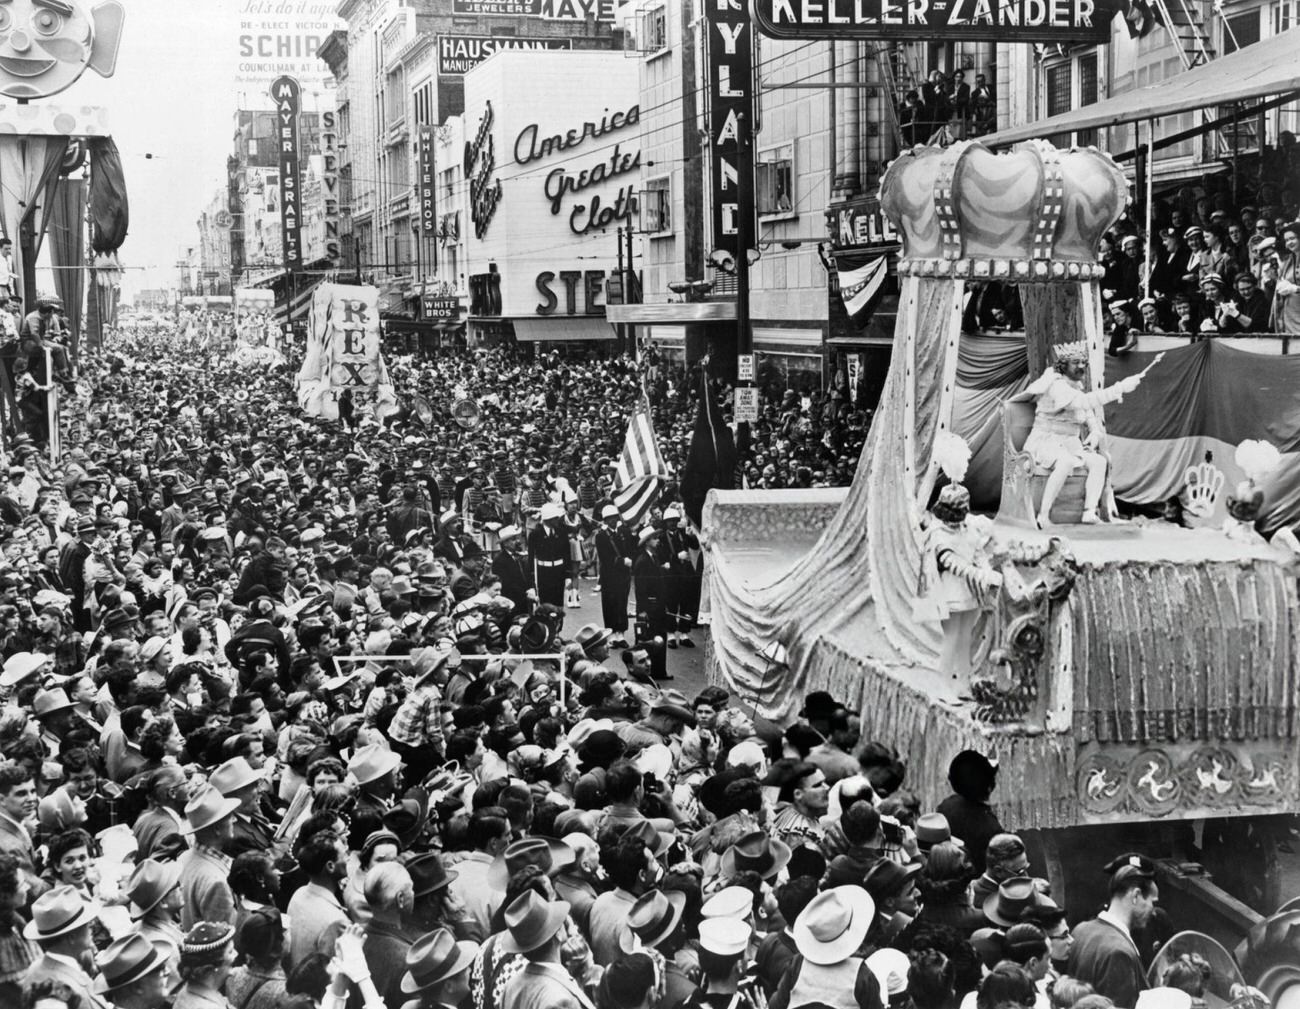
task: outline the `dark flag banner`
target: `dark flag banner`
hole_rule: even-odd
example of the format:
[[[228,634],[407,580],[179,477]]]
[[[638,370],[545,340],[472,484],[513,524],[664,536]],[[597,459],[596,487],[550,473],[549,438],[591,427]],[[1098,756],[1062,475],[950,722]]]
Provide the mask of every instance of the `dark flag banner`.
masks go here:
[[[848,315],[859,328],[865,326],[880,301],[888,274],[888,253],[880,252],[866,253],[850,251],[836,251],[834,255],[841,297]]]
[[[735,470],[738,456],[732,432],[723,419],[708,385],[707,364],[701,363],[702,394],[689,453],[681,476],[681,491],[687,515],[698,528],[701,523],[701,511],[709,489],[732,489],[735,485]]]

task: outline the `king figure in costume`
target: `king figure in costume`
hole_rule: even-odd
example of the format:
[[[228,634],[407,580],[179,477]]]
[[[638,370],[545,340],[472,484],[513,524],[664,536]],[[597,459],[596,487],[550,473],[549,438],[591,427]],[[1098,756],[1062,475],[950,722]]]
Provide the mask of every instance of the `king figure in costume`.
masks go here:
[[[1081,523],[1096,524],[1101,521],[1098,508],[1105,485],[1108,460],[1102,451],[1105,433],[1102,415],[1104,406],[1137,389],[1144,373],[1126,378],[1113,386],[1086,392],[1083,384],[1088,371],[1087,345],[1081,341],[1056,345],[1056,363],[1026,390],[1036,401],[1035,420],[1024,446],[1037,465],[1050,470],[1036,519],[1040,528],[1052,525],[1050,517],[1052,507],[1069,477],[1076,467],[1086,468],[1085,497]]]
[[[942,487],[926,523],[917,602],[912,611],[917,620],[941,622],[943,629],[943,648],[939,668],[951,671],[955,678],[963,680],[981,663],[988,648],[986,614],[993,606],[1003,575],[995,568],[989,551],[993,524],[987,517],[970,514],[970,494],[962,483],[969,465],[970,449],[963,439],[949,432],[941,432],[936,441],[932,458],[951,482]]]

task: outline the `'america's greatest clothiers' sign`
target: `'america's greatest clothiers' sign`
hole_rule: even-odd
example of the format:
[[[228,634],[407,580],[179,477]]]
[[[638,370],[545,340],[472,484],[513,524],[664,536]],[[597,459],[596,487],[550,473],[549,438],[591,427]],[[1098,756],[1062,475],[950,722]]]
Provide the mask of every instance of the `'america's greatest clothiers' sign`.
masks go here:
[[[632,221],[638,208],[636,188],[641,159],[640,150],[627,150],[620,141],[594,146],[592,162],[582,163],[583,145],[638,125],[640,121],[640,105],[634,105],[625,111],[607,111],[597,120],[591,120],[561,133],[546,134],[537,123],[526,126],[516,138],[513,151],[516,164],[523,166],[533,165],[564,153],[563,163],[545,174],[542,190],[553,216],[560,216],[567,208],[569,230],[579,235]],[[631,177],[612,197],[591,191],[623,176]],[[573,203],[567,203],[569,197],[577,198]]]
[[[877,39],[974,40],[1057,43],[1105,43],[1110,41],[1110,24],[1120,0],[752,0],[752,12],[759,31],[770,37],[788,39],[840,39],[856,37]]]

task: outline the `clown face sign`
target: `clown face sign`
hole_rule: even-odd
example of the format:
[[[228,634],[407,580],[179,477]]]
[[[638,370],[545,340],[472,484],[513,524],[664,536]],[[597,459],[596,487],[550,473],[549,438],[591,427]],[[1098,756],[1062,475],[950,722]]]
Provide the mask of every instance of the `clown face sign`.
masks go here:
[[[0,0],[0,93],[11,98],[26,99],[49,96],[63,91],[75,82],[88,67],[107,78],[114,73],[125,12],[119,0],[105,0],[92,8],[83,0]]]

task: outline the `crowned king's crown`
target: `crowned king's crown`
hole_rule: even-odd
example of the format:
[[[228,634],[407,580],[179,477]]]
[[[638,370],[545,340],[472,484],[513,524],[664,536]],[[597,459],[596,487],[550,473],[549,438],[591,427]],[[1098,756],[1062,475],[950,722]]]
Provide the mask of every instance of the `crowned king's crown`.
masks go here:
[[[1096,259],[1099,240],[1122,212],[1127,200],[1127,179],[1109,156],[1094,148],[1059,150],[1043,140],[1033,140],[1015,146],[1010,152],[996,155],[977,142],[960,142],[945,148],[918,147],[901,155],[885,170],[880,189],[880,206],[904,237],[899,274],[1005,279],[1021,282],[1073,281],[1100,278],[1102,270]]]
[[[1087,363],[1089,359],[1089,348],[1086,340],[1058,343],[1051,346],[1057,362],[1076,361]]]

